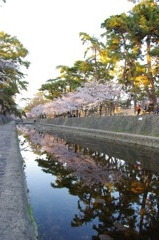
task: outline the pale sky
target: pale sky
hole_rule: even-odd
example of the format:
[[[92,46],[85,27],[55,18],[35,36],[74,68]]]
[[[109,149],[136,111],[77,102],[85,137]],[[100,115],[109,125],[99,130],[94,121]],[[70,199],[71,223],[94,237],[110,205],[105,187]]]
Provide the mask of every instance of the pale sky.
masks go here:
[[[75,61],[83,59],[84,51],[84,47],[79,37],[79,32],[85,32],[92,36],[99,37],[102,32],[101,25],[109,16],[126,12],[131,9],[133,5],[126,0],[7,0],[7,2],[0,7],[0,31],[4,31],[12,36],[16,36],[19,40],[29,52],[27,59],[31,64],[28,70],[26,79],[29,83],[28,91],[24,93],[22,97],[33,97],[40,87],[45,81],[58,75],[56,71],[56,66],[61,65],[66,65],[70,66],[74,64]]]

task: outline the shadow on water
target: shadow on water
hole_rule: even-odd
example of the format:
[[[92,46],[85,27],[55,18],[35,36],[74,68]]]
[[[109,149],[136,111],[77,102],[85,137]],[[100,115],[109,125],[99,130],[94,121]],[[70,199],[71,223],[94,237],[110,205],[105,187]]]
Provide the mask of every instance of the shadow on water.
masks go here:
[[[51,133],[46,133],[40,132],[33,128],[21,126],[19,129],[20,134],[23,134],[22,148],[26,147],[26,142],[28,143],[35,155],[36,160],[41,172],[48,174],[49,178],[47,184],[49,187],[47,191],[43,181],[42,175],[36,174],[37,170],[33,170],[34,179],[29,187],[30,189],[34,181],[35,187],[31,196],[33,204],[33,210],[37,218],[40,219],[39,224],[43,227],[39,227],[41,235],[45,235],[44,239],[49,240],[83,240],[81,239],[97,240],[159,240],[159,164],[158,150],[136,146],[129,145],[125,145],[117,143],[86,138],[79,138],[65,134],[55,132]],[[43,202],[39,202],[42,197]],[[37,175],[37,180],[34,176]]]

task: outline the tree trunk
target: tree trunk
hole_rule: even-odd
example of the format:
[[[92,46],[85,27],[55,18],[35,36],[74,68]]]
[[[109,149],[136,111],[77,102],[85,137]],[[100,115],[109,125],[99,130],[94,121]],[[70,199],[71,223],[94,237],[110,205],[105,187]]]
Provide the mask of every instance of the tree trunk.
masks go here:
[[[94,58],[95,62],[95,71],[96,79],[98,82],[100,78],[97,64],[97,49],[95,47],[95,60]]]
[[[148,36],[146,41],[147,47],[147,57],[146,55],[147,61],[147,77],[149,82],[150,90],[150,94],[149,99],[150,97],[150,102],[152,102],[155,106],[157,102],[157,100],[155,90],[155,88],[153,76],[152,72],[151,59],[150,52],[151,48],[150,43],[150,37]]]
[[[99,114],[101,117],[102,113],[102,106],[103,108],[102,104],[100,104],[99,109]]]
[[[134,114],[136,114],[136,107],[137,105],[136,94],[133,95],[134,107]]]

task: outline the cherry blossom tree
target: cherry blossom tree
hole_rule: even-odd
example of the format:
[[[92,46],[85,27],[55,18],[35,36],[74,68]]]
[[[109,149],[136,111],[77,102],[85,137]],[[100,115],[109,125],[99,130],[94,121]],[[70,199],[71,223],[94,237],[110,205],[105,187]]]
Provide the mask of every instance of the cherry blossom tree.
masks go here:
[[[93,107],[97,107],[100,104],[104,102],[114,102],[112,103],[118,102],[125,93],[122,90],[122,86],[113,82],[109,82],[104,84],[96,81],[92,81],[92,82],[85,83],[82,87],[77,88],[77,91],[68,93],[64,95],[60,98],[55,99],[43,105],[38,105],[32,109],[28,116],[36,117],[41,115],[39,114],[47,114],[48,116],[52,116],[62,114],[66,114],[69,110],[69,112],[77,110],[82,110],[83,108],[92,109]]]
[[[27,118],[35,118],[40,116],[44,111],[44,105],[40,104],[32,108],[32,110],[26,114],[27,116]]]

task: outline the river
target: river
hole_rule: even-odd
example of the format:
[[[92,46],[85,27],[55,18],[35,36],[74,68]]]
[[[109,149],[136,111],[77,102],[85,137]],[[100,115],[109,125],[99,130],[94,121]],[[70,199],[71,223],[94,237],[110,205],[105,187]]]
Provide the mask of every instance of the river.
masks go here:
[[[44,240],[144,240],[159,240],[159,163],[158,150],[136,146],[122,144],[86,138],[76,137],[56,132],[40,132],[31,126],[18,126],[19,137],[21,150],[25,165],[25,171],[30,201],[34,216],[38,227],[39,235],[39,239]]]

